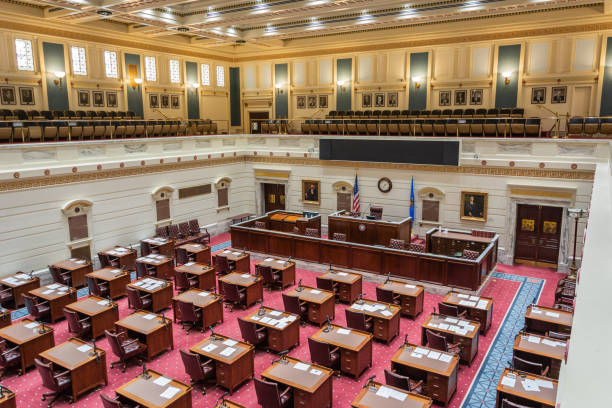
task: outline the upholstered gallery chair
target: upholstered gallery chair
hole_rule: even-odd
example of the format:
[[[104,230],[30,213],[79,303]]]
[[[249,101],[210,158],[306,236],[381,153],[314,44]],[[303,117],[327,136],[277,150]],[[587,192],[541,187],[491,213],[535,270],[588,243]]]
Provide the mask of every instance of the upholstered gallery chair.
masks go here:
[[[305,228],[305,236],[314,237],[319,237],[319,233],[317,229],[313,228]]]
[[[383,209],[383,207],[381,206],[376,206],[372,205],[370,208],[370,215],[376,217],[377,221],[378,220],[382,219]]]
[[[181,293],[190,289],[197,287],[198,281],[197,277],[190,277],[187,273],[179,271],[175,271],[175,283],[177,291]]]
[[[405,241],[406,240],[390,238],[392,239],[390,239],[389,247],[393,249],[401,249],[401,250],[405,249],[406,244]]]
[[[260,229],[265,229],[266,227],[266,223],[263,221],[256,221],[255,220],[254,227]]]
[[[128,307],[132,309],[141,310],[149,310],[152,306],[151,294],[141,295],[139,291],[128,286],[127,285],[126,289],[128,301]]]
[[[282,293],[282,297],[285,311],[297,315],[301,317],[301,323],[303,327],[307,319],[308,309],[305,302],[300,301],[299,296],[292,296]]]
[[[34,297],[30,295],[22,294],[22,296],[29,314],[36,320],[44,319],[50,317],[50,307],[48,301],[39,302],[37,297]]]
[[[367,317],[364,313],[358,312],[353,311],[347,308],[345,311],[347,326],[350,328],[367,332],[371,332],[373,327],[373,318]]]
[[[476,251],[465,249],[462,254],[462,258],[472,260],[477,260],[480,255],[480,253]]]
[[[229,304],[230,312],[232,312],[234,306],[239,306],[246,310],[246,288],[240,288],[236,285],[221,281],[223,290],[224,298],[224,303]]]
[[[409,246],[409,251],[425,253],[425,245],[420,243],[410,243]]]
[[[88,287],[90,294],[101,297],[107,297],[109,291],[108,284],[104,282],[101,282],[97,279],[90,276],[86,276],[87,280]]]
[[[461,317],[461,318],[465,316],[467,312],[464,310],[463,312],[459,312],[459,308],[457,306],[448,304],[441,302],[438,303],[439,312],[440,314],[448,316],[457,317]]]
[[[60,283],[67,286],[71,286],[71,277],[70,272],[61,272],[61,269],[58,268],[53,266],[48,266],[48,268],[55,283]]]
[[[267,340],[267,335],[266,328],[262,327],[258,329],[256,324],[238,317],[239,326],[243,339],[250,344],[257,346],[258,345],[265,345]]]
[[[537,375],[545,376],[548,374],[550,367],[540,363],[527,360],[514,356],[512,362],[514,369],[530,373]]]

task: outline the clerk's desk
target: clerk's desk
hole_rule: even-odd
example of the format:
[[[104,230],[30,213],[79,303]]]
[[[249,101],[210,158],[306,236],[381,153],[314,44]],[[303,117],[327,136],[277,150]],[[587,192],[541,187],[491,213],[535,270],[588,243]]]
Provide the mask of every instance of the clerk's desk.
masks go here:
[[[175,271],[186,273],[190,278],[197,278],[198,281],[197,288],[204,290],[211,290],[216,289],[216,279],[215,268],[206,264],[199,263],[193,262],[189,262],[182,265],[175,266]]]
[[[323,408],[332,406],[333,370],[322,366],[302,361],[291,357],[287,357],[279,360],[276,360],[265,370],[260,375],[266,380],[279,383],[285,386],[291,387],[293,391],[293,407],[304,407]]]
[[[521,404],[541,408],[555,408],[558,383],[557,380],[552,379],[519,371],[515,371],[505,367],[497,386],[496,408],[501,408],[502,400],[504,399]],[[525,380],[536,381],[541,383],[536,390],[527,391],[522,384]],[[514,379],[514,383],[511,387],[512,379]]]
[[[173,335],[173,325],[171,320],[146,311],[139,310],[115,323],[117,331],[128,331],[128,338],[138,338],[139,341],[147,345],[146,354],[147,360],[151,360],[151,358],[163,352],[169,348],[174,350]]]
[[[566,334],[570,334],[572,325],[573,315],[572,313],[553,308],[531,305],[527,309],[525,315],[525,326],[527,331],[541,334],[545,334],[549,331],[559,332]]]
[[[324,327],[318,330],[311,338],[340,348],[340,371],[355,378],[359,377],[363,371],[372,366],[372,334],[332,324],[328,327]]]
[[[403,282],[391,280],[377,286],[379,287],[391,291],[396,295],[400,296],[401,313],[414,319],[423,311],[424,297],[424,287],[421,285],[411,284]]]
[[[346,234],[346,241],[368,245],[378,245],[388,247],[391,239],[401,239],[410,243],[412,218],[408,217],[397,222],[380,220],[372,220],[365,218],[350,216],[348,212],[344,211],[339,211],[328,216],[328,235],[331,239],[335,233],[341,233]]]
[[[223,314],[223,301],[221,296],[210,292],[199,289],[191,289],[173,297],[173,307],[174,321],[181,320],[180,310],[178,308],[177,301],[181,301],[193,304],[197,308],[201,309],[201,315],[202,321],[200,322],[202,330],[219,322],[223,323],[224,319]]]
[[[126,287],[130,282],[130,275],[127,271],[127,269],[123,269],[108,267],[106,267],[90,273],[87,276],[107,283],[109,296],[113,299],[126,295]]]
[[[471,363],[477,354],[478,350],[480,324],[474,321],[436,314],[431,314],[422,325],[422,345],[427,344],[426,329],[443,335],[448,338],[451,337],[450,343],[459,343],[461,362],[471,365]],[[453,328],[461,328],[465,328],[454,332]]]
[[[147,374],[151,378],[145,379],[141,374],[127,383],[114,390],[119,397],[120,401],[129,403],[131,407],[137,405],[143,408],[192,408],[192,387],[180,381],[168,378],[158,372],[148,369]],[[169,392],[172,396],[168,399],[162,395]]]
[[[349,304],[355,301],[362,292],[362,275],[339,271],[332,269],[318,277],[318,278],[331,280],[338,285],[338,294],[340,302],[349,303]]]
[[[1,385],[0,386],[1,388],[2,386],[2,395],[0,398],[0,408],[16,408],[16,394],[12,391],[5,387]]]
[[[266,223],[266,227],[271,230],[287,232],[293,232],[296,226],[299,234],[305,234],[306,228],[317,229],[319,237],[321,232],[321,216],[317,213],[304,213],[288,211],[277,211],[272,213],[268,213],[264,219],[264,217],[253,220],[253,224],[256,221],[262,221]]]
[[[465,294],[454,292],[450,292],[443,298],[442,302],[448,304],[458,307],[459,311],[466,311],[466,317],[472,320],[478,321],[480,324],[480,332],[485,335],[492,323],[493,305],[493,299],[487,297],[467,295]]]
[[[108,385],[107,369],[106,364],[106,351],[97,347],[94,352],[93,346],[82,340],[77,338],[72,338],[65,342],[41,353],[40,356],[65,370],[70,372],[72,395],[72,403],[76,402],[78,396],[102,384]]]
[[[402,389],[372,381],[361,390],[354,401],[352,402],[351,407],[356,408],[429,408],[432,404],[432,399],[428,397],[406,391]]]
[[[25,374],[27,368],[34,365],[34,360],[39,354],[55,345],[54,336],[54,331],[52,327],[48,325],[44,325],[44,332],[39,324],[27,318],[11,325],[0,330],[0,337],[7,341],[7,349],[12,348],[12,344],[19,346],[21,362],[20,367],[20,373]]]
[[[65,306],[76,301],[76,288],[66,286],[59,283],[53,283],[30,291],[30,295],[42,300],[48,302],[50,310],[50,322],[54,323],[58,320],[64,318],[63,309]]]
[[[112,330],[115,322],[119,319],[118,307],[115,303],[111,303],[106,299],[92,295],[91,295],[86,298],[67,305],[65,308],[79,313],[79,318],[85,316],[90,318],[92,330],[92,336],[94,339],[104,334],[104,330]]]
[[[299,332],[300,322],[300,317],[294,314],[266,307],[262,307],[246,316],[244,319],[253,323],[261,327],[265,327],[267,332],[268,348],[273,351],[282,352],[300,344]]]
[[[267,267],[271,268],[273,272],[279,273],[281,278],[281,285],[282,289],[295,284],[295,262],[270,257],[261,261],[256,264],[256,274],[257,272],[257,266],[262,267]]]
[[[286,295],[299,297],[300,301],[307,303],[308,313],[308,320],[315,324],[321,325],[325,323],[328,315],[331,321],[335,319],[335,297],[333,292],[306,286],[299,286],[287,293]]]
[[[16,307],[20,307],[24,305],[24,301],[22,297],[22,294],[26,293],[26,295],[29,291],[40,287],[40,279],[37,277],[29,277],[31,276],[22,272],[19,272],[13,275],[5,277],[0,280],[0,285],[12,288],[14,302]]]
[[[561,364],[565,357],[567,346],[566,342],[540,335],[529,333],[520,333],[516,336],[513,348],[514,355],[529,361],[537,362],[550,367],[548,377],[558,379]]]
[[[363,313],[367,316],[372,318],[372,332],[375,338],[388,344],[399,334],[400,318],[400,307],[396,305],[392,305],[387,303],[367,299],[363,299],[352,304],[349,308],[351,311]],[[383,307],[378,307],[379,305]]]

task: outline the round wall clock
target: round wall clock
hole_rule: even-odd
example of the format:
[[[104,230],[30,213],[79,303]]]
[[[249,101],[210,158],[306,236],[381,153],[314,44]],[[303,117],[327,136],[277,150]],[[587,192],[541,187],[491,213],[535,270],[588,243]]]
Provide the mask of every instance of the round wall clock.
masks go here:
[[[385,193],[389,192],[392,188],[392,183],[390,179],[386,177],[382,177],[378,182],[378,187],[381,192]]]

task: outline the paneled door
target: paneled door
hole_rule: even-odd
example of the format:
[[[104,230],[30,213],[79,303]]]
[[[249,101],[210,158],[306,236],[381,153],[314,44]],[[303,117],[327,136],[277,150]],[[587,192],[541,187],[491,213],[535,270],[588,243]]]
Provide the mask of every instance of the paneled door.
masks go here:
[[[285,186],[282,184],[264,184],[264,188],[265,212],[277,210],[285,210]]]
[[[515,251],[514,259],[516,263],[521,263],[536,266],[557,268],[557,264],[560,245],[560,237],[563,208],[546,206],[518,204],[517,209],[517,217]]]

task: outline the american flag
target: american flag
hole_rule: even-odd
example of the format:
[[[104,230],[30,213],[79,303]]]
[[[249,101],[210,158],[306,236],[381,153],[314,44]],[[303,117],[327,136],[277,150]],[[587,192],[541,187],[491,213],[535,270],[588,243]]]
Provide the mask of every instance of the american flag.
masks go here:
[[[353,212],[360,212],[360,199],[359,195],[358,178],[356,174],[353,190],[352,211]]]

